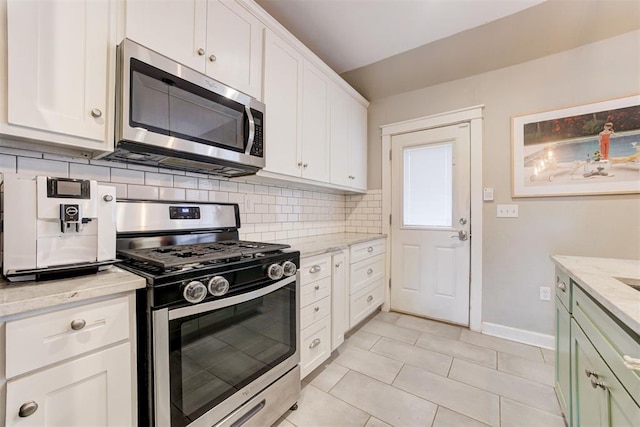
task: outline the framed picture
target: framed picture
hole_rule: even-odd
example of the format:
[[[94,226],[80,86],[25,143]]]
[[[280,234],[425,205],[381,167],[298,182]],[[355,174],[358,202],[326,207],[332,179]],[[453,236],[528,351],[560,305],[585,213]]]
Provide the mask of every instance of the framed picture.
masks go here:
[[[640,95],[528,115],[512,117],[512,197],[518,197],[618,194],[623,193],[640,193]]]

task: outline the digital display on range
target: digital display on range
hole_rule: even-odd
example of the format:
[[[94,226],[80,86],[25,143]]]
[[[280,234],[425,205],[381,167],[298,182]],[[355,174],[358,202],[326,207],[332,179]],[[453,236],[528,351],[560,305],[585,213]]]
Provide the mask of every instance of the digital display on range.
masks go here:
[[[196,206],[197,207],[187,206],[169,206],[170,219],[200,219],[200,208]]]

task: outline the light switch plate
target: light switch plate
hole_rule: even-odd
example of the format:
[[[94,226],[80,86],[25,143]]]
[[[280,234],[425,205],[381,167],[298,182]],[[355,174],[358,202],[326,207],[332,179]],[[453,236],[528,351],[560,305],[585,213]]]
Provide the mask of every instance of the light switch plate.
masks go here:
[[[517,218],[518,216],[518,205],[497,205],[497,217],[502,217]]]

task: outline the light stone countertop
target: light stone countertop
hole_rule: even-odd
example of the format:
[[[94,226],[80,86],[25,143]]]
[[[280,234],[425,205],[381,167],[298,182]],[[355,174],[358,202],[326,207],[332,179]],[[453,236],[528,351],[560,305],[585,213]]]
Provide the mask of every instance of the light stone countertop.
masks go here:
[[[51,307],[67,303],[129,291],[146,287],[146,282],[144,278],[113,266],[107,270],[92,274],[71,278],[38,282],[10,283],[0,278],[0,317]]]
[[[636,279],[640,279],[640,260],[613,259],[555,255],[551,257],[557,266],[566,273],[584,290],[589,294],[612,314],[634,331],[640,334],[640,291],[636,290],[616,279],[615,277]]]
[[[308,257],[346,249],[351,245],[386,237],[385,234],[340,233],[339,233],[295,238],[273,241],[272,243],[290,244],[293,249],[300,251],[302,257]]]

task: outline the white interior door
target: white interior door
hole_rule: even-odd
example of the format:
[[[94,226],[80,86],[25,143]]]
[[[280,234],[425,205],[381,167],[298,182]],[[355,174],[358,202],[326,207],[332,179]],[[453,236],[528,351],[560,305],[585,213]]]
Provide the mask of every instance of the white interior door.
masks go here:
[[[391,169],[392,183],[391,268],[391,309],[403,312],[465,325],[469,323],[470,231],[470,129],[467,123],[415,132],[393,136],[391,141],[392,157]]]

